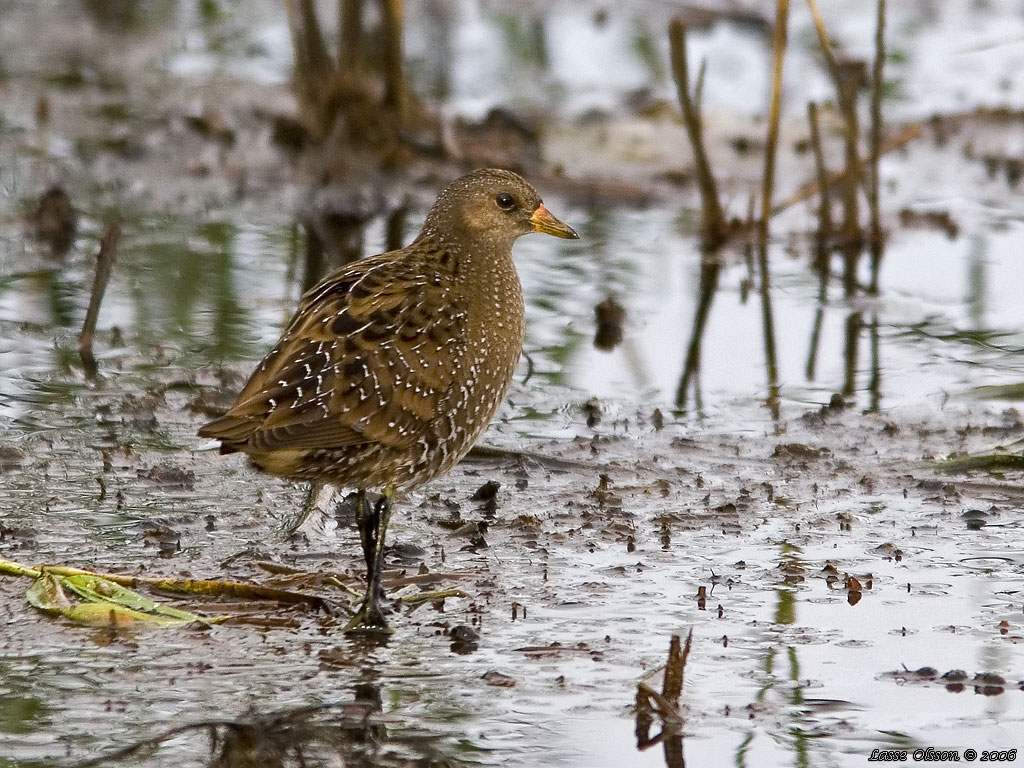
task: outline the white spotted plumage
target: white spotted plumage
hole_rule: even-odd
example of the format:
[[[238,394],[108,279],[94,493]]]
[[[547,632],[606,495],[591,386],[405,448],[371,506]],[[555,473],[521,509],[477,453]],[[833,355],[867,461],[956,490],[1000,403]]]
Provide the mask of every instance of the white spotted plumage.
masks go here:
[[[403,249],[363,259],[335,271],[307,292],[283,336],[258,366],[229,413],[203,428],[201,434],[221,438],[224,451],[245,451],[257,464],[274,473],[298,478],[327,480],[350,488],[378,489],[390,484],[403,493],[449,470],[471,448],[489,424],[511,381],[524,339],[523,293],[510,255],[514,239],[532,230],[530,214],[539,209],[540,200],[533,188],[510,171],[477,171],[456,181],[439,196],[415,242]],[[497,192],[511,193],[519,207],[512,213],[494,205]]]

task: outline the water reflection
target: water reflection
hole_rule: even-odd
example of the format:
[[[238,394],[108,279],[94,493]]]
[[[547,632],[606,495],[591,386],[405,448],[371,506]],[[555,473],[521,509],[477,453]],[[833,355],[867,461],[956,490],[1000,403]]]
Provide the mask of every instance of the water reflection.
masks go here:
[[[717,292],[722,263],[718,253],[703,253],[701,257],[698,287],[698,296],[685,357],[683,371],[676,391],[675,404],[678,409],[685,410],[692,382],[694,402],[698,410],[702,409],[699,377],[702,341],[712,303]]]
[[[802,710],[804,700],[803,689],[800,679],[800,664],[796,646],[786,645],[784,649],[786,669],[780,674],[776,669],[780,648],[777,643],[773,643],[766,650],[762,658],[764,682],[757,692],[755,699],[758,703],[764,703],[772,692],[783,691],[785,700],[783,721],[774,736],[788,746],[793,754],[793,764],[801,768],[809,766],[808,740]],[[775,629],[782,630],[795,624],[797,616],[797,584],[802,581],[805,568],[799,548],[783,541],[780,545],[779,569],[782,574],[782,582],[776,590],[776,603],[773,619]],[[738,746],[735,755],[735,765],[740,768],[750,765],[749,756],[759,729],[752,728]]]
[[[698,412],[702,410],[700,380],[699,376],[703,342],[715,297],[719,290],[724,260],[722,253],[706,252],[701,255],[699,276],[693,316],[680,379],[675,391],[675,406],[685,413],[691,397]],[[835,389],[846,398],[855,399],[861,390],[858,384],[862,346],[866,334],[870,357],[868,382],[865,388],[869,395],[869,410],[878,410],[881,406],[881,376],[879,322],[877,313],[872,314],[871,321],[866,323],[860,310],[854,310],[845,315],[841,349],[836,350],[842,359],[842,381]],[[778,345],[787,343],[790,328],[784,326],[782,343],[777,337],[770,264],[766,249],[749,245],[745,249],[748,256],[756,252],[756,259],[750,259],[750,264],[756,264],[755,277],[760,310],[760,333],[765,387],[763,401],[774,419],[779,418],[780,396],[784,395],[780,379]],[[829,310],[830,261],[827,252],[810,260],[812,276],[817,276],[817,286],[807,354],[803,370],[805,385],[816,385],[822,340],[822,329]],[[740,303],[745,303],[746,289],[740,293]],[[829,396],[823,393],[822,402],[829,402]],[[728,355],[731,360],[739,362],[736,355]]]
[[[774,315],[772,308],[772,296],[767,243],[761,242],[757,248],[757,257],[759,284],[759,294],[761,303],[762,331],[767,390],[765,403],[775,421],[779,419],[779,376]]]
[[[1019,346],[995,341],[1014,338],[977,325],[992,316],[1009,321],[1008,292],[991,295],[981,288],[994,259],[973,249],[963,309],[972,331],[943,329],[940,311],[925,293],[912,294],[914,276],[897,269],[897,257],[887,267],[894,293],[906,295],[936,311],[935,316],[904,331],[905,312],[897,301],[845,299],[826,258],[784,259],[754,252],[752,259],[756,301],[744,301],[751,276],[745,259],[728,254],[700,254],[693,236],[654,234],[666,221],[663,210],[603,210],[590,216],[555,198],[573,221],[581,221],[585,239],[564,254],[553,253],[542,241],[526,238],[516,251],[528,301],[528,347],[540,384],[576,389],[581,395],[661,405],[671,401],[680,412],[716,410],[732,398],[760,397],[774,413],[786,401],[829,403],[835,393],[870,410],[901,405],[935,393],[935,381],[992,384],[992,371],[1002,369],[1009,384]],[[172,350],[203,365],[250,361],[273,338],[304,285],[330,264],[308,258],[313,238],[289,218],[258,228],[224,219],[195,223],[166,216],[139,217],[127,223],[120,257],[99,323],[96,354],[101,359],[118,349],[118,332],[133,348]],[[64,370],[63,354],[81,323],[91,281],[89,254],[97,247],[90,238],[66,264],[26,271],[28,258],[10,259],[0,282],[0,320],[6,324],[7,342],[0,348],[2,392],[7,398],[25,390],[27,371]],[[403,206],[359,233],[363,251],[381,251],[408,238],[424,211]],[[598,329],[593,310],[611,295],[624,313],[621,342],[608,351],[588,344]],[[961,355],[944,351],[949,342],[969,345]],[[1013,231],[988,237],[1011,240]],[[955,305],[945,322],[956,323]],[[900,361],[886,369],[884,359]]]
[[[387,729],[387,723],[395,720],[383,716],[383,700],[380,684],[358,683],[353,686],[351,701],[305,706],[272,713],[252,713],[242,718],[199,721],[170,729],[146,739],[77,764],[78,768],[89,768],[102,765],[137,764],[137,758],[152,758],[162,750],[183,749],[198,753],[205,751],[212,756],[204,764],[210,768],[272,768],[276,766],[339,765],[371,768],[434,766],[456,766],[465,764],[457,755],[448,753],[442,739]],[[193,742],[209,744],[205,749],[196,749]]]

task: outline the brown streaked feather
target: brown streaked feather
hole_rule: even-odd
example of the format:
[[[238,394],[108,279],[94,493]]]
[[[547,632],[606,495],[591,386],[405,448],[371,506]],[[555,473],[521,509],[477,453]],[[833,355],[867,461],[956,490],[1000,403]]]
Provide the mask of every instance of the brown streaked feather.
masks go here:
[[[293,478],[327,482],[365,490],[389,488],[403,495],[451,469],[483,433],[505,395],[521,351],[525,327],[522,289],[511,256],[515,239],[534,230],[566,237],[576,234],[548,213],[534,189],[514,172],[484,168],[457,179],[437,197],[416,239],[406,248],[359,261],[334,272],[307,293],[278,343],[260,363],[229,413],[201,429],[200,435],[222,439],[222,452],[243,451],[265,471]]]
[[[202,429],[201,435],[220,439],[248,453],[261,453],[289,448],[336,449],[364,443],[378,443],[398,448],[413,444],[427,428],[453,378],[465,349],[465,310],[449,294],[440,275],[432,274],[430,252],[413,259],[401,250],[362,260],[339,270],[308,291],[280,341],[258,366],[231,410]]]

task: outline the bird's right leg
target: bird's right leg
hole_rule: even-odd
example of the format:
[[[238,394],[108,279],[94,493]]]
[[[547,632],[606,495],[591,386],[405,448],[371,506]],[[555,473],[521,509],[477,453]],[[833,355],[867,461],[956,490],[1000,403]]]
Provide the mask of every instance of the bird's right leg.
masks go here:
[[[332,534],[337,524],[331,514],[338,489],[330,483],[323,481],[313,481],[308,487],[302,508],[297,516],[292,516],[282,522],[278,529],[282,538],[287,539],[301,533],[312,539]]]

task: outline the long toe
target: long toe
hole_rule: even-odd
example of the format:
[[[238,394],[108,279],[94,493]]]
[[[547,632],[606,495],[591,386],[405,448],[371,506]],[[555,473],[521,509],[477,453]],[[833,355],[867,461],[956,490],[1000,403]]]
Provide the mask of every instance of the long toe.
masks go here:
[[[392,630],[388,624],[378,600],[364,600],[357,612],[344,627],[344,632],[369,632],[390,634]]]

